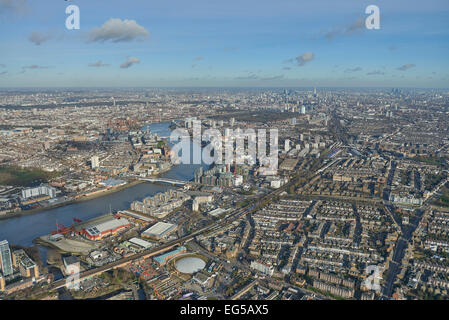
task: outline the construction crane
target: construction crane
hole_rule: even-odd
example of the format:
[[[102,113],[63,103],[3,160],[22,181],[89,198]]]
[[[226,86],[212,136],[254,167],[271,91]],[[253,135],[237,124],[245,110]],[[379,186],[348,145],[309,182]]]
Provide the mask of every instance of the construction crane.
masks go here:
[[[156,273],[156,272],[157,271],[154,270],[150,271],[152,273],[150,274],[146,271],[144,271],[144,273],[148,278],[147,280],[151,279]]]
[[[153,290],[155,294],[159,300],[164,300],[164,296],[161,295],[158,291],[154,283],[152,283],[153,289]]]
[[[63,226],[65,225],[58,224],[58,222],[56,222],[56,228],[58,229],[51,231],[52,235],[60,233],[60,234],[64,234],[69,232],[73,229],[70,227],[70,228]]]
[[[163,300],[164,298],[165,297],[161,295],[158,291],[154,283],[150,284],[152,285],[154,294],[156,295],[159,300]],[[144,273],[149,279],[151,278],[150,274],[146,271],[144,271]],[[154,273],[153,274],[154,276]]]
[[[73,218],[74,222],[80,223],[83,221],[81,219],[77,218]]]

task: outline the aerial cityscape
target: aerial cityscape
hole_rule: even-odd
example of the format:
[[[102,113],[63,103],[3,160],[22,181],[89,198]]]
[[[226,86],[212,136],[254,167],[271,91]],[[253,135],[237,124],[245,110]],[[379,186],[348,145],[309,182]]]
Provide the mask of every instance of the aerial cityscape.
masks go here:
[[[52,1],[0,0],[0,300],[449,300],[449,51],[449,2],[430,0],[424,9],[414,1],[340,1],[234,1],[222,2],[205,0],[145,3],[138,1]]]

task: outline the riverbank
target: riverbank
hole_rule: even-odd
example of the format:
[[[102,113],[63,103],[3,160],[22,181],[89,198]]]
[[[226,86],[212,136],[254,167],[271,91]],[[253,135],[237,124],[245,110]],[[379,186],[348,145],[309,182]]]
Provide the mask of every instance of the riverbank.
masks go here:
[[[70,200],[47,206],[43,206],[35,208],[28,210],[23,210],[18,212],[8,213],[0,216],[0,220],[6,220],[12,218],[24,216],[56,208],[61,207],[72,204],[91,200],[103,197],[126,189],[142,183],[149,183],[146,181],[137,179],[129,180],[126,184],[120,186],[106,189],[87,195],[83,195],[75,199]],[[156,175],[149,176],[148,178],[156,178],[165,173],[169,172],[173,167],[171,164],[166,170],[161,171]]]
[[[33,243],[47,247],[52,248],[56,250],[61,254],[68,253],[75,255],[87,255],[91,251],[97,249],[99,244],[86,241],[73,240],[65,238],[56,242],[50,241],[50,235],[46,235],[40,237],[33,240]]]
[[[6,220],[12,218],[25,216],[44,211],[76,203],[83,202],[103,197],[134,186],[143,183],[148,183],[148,182],[136,179],[137,180],[132,180],[124,185],[113,188],[106,189],[101,192],[87,196],[82,196],[78,198],[48,206],[44,206],[28,210],[23,210],[18,212],[12,213],[8,213],[4,215],[0,216],[0,220]]]

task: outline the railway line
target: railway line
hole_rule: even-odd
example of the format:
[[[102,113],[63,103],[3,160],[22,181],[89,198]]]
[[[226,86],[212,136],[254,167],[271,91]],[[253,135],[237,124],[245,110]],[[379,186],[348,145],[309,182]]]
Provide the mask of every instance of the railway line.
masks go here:
[[[125,265],[137,259],[151,257],[176,246],[181,245],[201,234],[211,231],[215,231],[244,216],[253,211],[258,207],[254,204],[250,204],[246,206],[235,210],[222,219],[200,229],[195,231],[192,233],[183,237],[166,243],[158,247],[145,250],[141,252],[118,260],[107,264],[103,266],[81,272],[77,278],[71,284],[82,281],[82,280]],[[68,277],[54,282],[50,286],[45,288],[45,290],[55,290],[67,286]],[[267,201],[278,195],[287,189],[290,183],[287,184],[262,198],[261,202]]]

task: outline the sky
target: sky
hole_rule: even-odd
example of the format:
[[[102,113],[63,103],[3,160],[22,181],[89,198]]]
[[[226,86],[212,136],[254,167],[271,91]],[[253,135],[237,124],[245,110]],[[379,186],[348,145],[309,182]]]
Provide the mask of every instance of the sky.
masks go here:
[[[449,0],[312,0],[189,0],[71,0],[0,0],[0,87],[208,87],[390,87],[449,88]],[[367,30],[365,8],[374,4],[380,8],[380,29]],[[70,5],[77,5],[80,11],[80,30],[66,29],[66,8]]]

